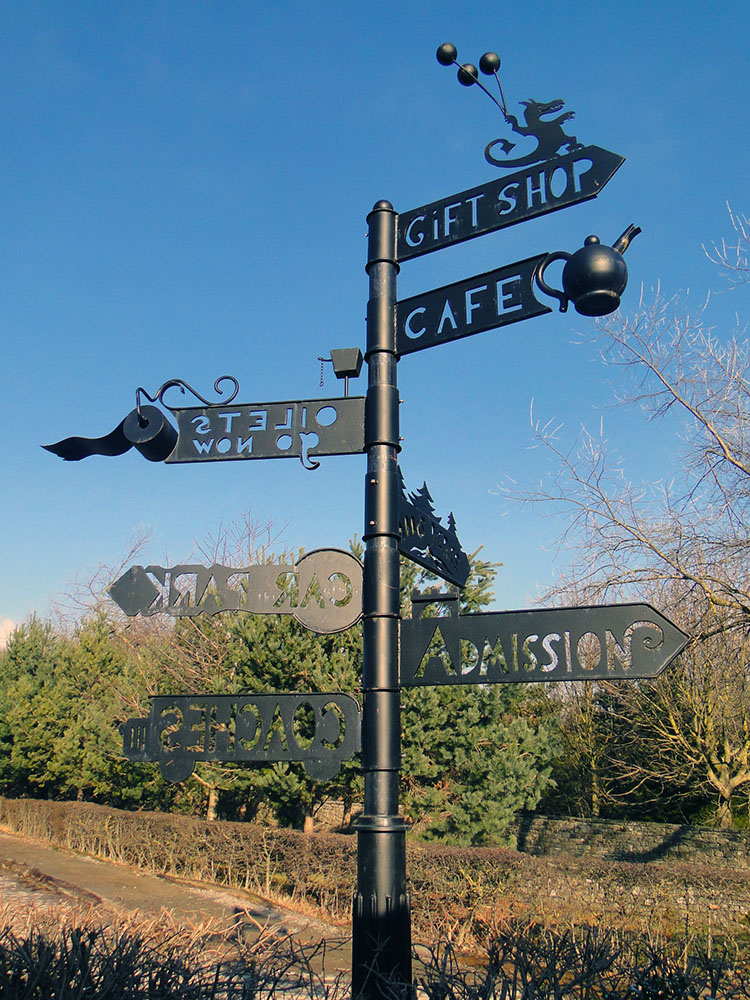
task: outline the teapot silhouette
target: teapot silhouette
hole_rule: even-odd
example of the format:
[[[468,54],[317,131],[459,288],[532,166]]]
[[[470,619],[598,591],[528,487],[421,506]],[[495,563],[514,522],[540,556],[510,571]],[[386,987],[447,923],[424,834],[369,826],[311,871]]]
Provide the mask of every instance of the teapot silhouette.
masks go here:
[[[569,302],[573,302],[576,311],[585,316],[604,316],[616,310],[620,303],[620,298],[627,284],[628,272],[622,256],[632,241],[642,230],[632,223],[612,246],[602,245],[598,237],[592,234],[586,238],[582,247],[572,254],[564,251],[553,252],[545,257],[536,270],[535,279],[539,288],[544,292],[560,301],[560,312],[566,312]],[[562,291],[549,286],[544,279],[544,273],[550,263],[558,260],[566,260],[562,275]]]

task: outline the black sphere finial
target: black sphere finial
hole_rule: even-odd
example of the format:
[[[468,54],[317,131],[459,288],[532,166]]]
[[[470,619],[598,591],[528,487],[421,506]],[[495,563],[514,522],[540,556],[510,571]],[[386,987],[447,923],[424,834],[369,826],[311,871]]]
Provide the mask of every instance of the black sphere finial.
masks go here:
[[[463,86],[468,88],[475,84],[486,94],[500,110],[504,116],[508,120],[507,108],[498,72],[501,62],[499,55],[494,52],[485,52],[480,59],[480,69],[483,74],[495,77],[500,93],[500,101],[493,95],[479,78],[479,69],[472,63],[459,63],[456,46],[451,43],[443,43],[437,48],[436,55],[437,60],[441,65],[448,66],[454,65],[458,67],[457,76],[458,82]]]
[[[492,75],[496,74],[501,64],[500,56],[493,52],[486,52],[481,57],[479,65],[481,72],[486,75]]]
[[[442,65],[446,66],[450,66],[454,64],[457,58],[457,48],[451,43],[443,43],[438,48],[436,54],[437,61]]]
[[[478,81],[479,73],[476,66],[470,63],[467,63],[459,67],[457,78],[460,84],[467,87],[472,85]]]

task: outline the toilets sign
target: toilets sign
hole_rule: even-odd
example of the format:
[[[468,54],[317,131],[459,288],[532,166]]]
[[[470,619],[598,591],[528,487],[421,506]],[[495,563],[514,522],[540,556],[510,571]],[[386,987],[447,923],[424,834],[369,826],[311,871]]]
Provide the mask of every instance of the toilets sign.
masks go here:
[[[168,464],[213,461],[298,457],[306,464],[317,456],[361,453],[364,449],[364,397],[339,398],[242,404],[222,407],[213,404],[205,407],[173,408],[172,413],[177,418],[178,435],[175,447],[166,460]]]

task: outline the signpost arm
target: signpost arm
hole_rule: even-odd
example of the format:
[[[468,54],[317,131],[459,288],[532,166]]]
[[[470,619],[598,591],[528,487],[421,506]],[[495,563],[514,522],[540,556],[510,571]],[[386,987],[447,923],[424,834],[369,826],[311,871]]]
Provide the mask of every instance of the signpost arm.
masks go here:
[[[400,488],[398,471],[399,429],[395,311],[396,303],[396,214],[390,202],[380,200],[369,215],[368,256],[369,295],[367,321],[368,388],[365,407],[365,449],[367,453],[365,504],[363,611],[363,673],[362,766],[364,777],[364,810],[357,823],[358,849],[357,889],[353,912],[353,997],[383,997],[384,979],[411,984],[411,947],[410,908],[406,884],[405,823],[399,815],[399,779],[401,755],[398,660],[399,596],[398,507]]]

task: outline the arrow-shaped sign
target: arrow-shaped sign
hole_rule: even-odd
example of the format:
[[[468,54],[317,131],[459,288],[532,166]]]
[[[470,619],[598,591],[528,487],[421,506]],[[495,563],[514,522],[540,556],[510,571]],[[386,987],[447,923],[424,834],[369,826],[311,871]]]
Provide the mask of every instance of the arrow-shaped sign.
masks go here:
[[[586,146],[562,156],[556,156],[485,184],[398,215],[397,258],[401,262],[596,197],[625,160],[622,156],[596,146]]]
[[[647,603],[608,606],[529,610],[404,620],[401,624],[401,686],[413,686],[652,678],[658,676],[688,642],[688,636]]]
[[[542,254],[397,302],[397,351],[400,356],[447,342],[551,312],[550,307],[539,302],[533,294],[533,279],[536,267],[547,257]]]
[[[290,614],[305,627],[322,635],[342,631],[358,621],[362,612],[362,565],[352,554],[338,549],[320,549],[306,553],[294,564],[258,564],[247,567],[231,567],[215,564],[208,567],[191,563],[169,567],[132,565],[106,592],[126,615],[148,617],[160,613],[178,617],[193,617],[203,613],[213,615],[226,611],[242,611],[254,614]]]

